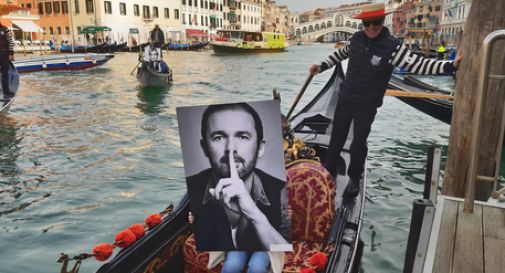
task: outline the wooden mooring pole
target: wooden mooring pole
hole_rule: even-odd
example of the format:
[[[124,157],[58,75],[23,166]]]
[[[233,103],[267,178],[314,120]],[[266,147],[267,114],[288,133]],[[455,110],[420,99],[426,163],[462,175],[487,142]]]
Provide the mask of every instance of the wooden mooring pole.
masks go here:
[[[466,172],[468,168],[472,130],[474,126],[475,94],[478,84],[479,69],[483,60],[481,50],[484,38],[490,33],[496,30],[505,29],[505,1],[474,0],[465,26],[464,33],[462,51],[464,58],[457,73],[457,79],[453,112],[451,124],[448,160],[444,177],[443,194],[451,196],[463,197],[465,192]],[[477,173],[486,175],[493,176],[495,154],[499,145],[503,145],[503,140],[499,138],[505,101],[505,79],[490,79],[487,90],[485,90],[484,105],[485,109],[480,140]],[[491,53],[491,61],[489,69],[490,74],[505,74],[505,41],[499,41],[494,47]],[[476,185],[475,199],[480,200],[487,200],[492,189],[492,183],[478,181]]]

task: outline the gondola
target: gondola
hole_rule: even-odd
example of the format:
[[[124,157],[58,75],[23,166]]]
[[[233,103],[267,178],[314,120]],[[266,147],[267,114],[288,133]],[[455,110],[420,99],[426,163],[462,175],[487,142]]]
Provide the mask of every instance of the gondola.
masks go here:
[[[10,63],[9,74],[9,81],[10,89],[14,94],[16,94],[19,88],[19,75],[15,67],[12,63]],[[0,90],[0,118],[8,113],[9,110],[15,98],[15,95],[13,97],[4,97],[3,94],[3,90]],[[2,89],[1,86],[1,78],[0,81],[0,89]]]
[[[453,103],[452,100],[432,98],[421,98],[397,97],[398,99],[415,108],[447,124],[451,123]],[[389,82],[389,87],[395,89],[412,92],[428,93],[439,92],[445,94],[451,93],[451,92],[434,87],[411,77],[402,78],[393,74]]]
[[[349,178],[340,174],[335,182],[327,171],[316,161],[304,159],[291,162],[287,166],[288,188],[290,199],[298,205],[293,207],[293,252],[286,252],[284,272],[300,272],[301,268],[308,267],[310,258],[316,251],[325,252],[328,261],[321,272],[349,273],[358,271],[363,245],[360,239],[365,199],[366,178],[360,181],[361,191],[357,198],[343,201],[341,197]],[[196,253],[193,243],[192,229],[188,221],[189,199],[187,193],[178,204],[163,219],[160,224],[151,230],[132,245],[122,250],[109,262],[98,268],[97,273],[185,272],[219,272],[219,265],[211,270],[206,269],[208,254],[204,252]],[[331,121],[338,96],[339,86],[344,76],[340,64],[337,64],[331,79],[312,101],[290,120],[291,129],[295,136],[304,139],[306,145],[325,161],[324,157],[329,141],[331,129]],[[351,133],[341,155],[349,163],[348,149]],[[314,198],[307,198],[307,189],[316,189]],[[314,177],[307,180],[307,172]],[[302,199],[306,206],[299,206]],[[297,176],[299,170],[303,175]],[[62,256],[65,262],[67,256]],[[298,192],[298,188],[304,189]]]
[[[152,68],[145,62],[141,62],[137,69],[136,77],[142,87],[166,87],[172,84],[173,80],[172,74],[172,70],[168,68],[168,73],[161,73]]]
[[[208,43],[210,42],[198,42],[196,43],[186,43],[182,44],[178,43],[169,43],[162,47],[172,51],[183,50],[196,51],[201,49],[210,44]]]

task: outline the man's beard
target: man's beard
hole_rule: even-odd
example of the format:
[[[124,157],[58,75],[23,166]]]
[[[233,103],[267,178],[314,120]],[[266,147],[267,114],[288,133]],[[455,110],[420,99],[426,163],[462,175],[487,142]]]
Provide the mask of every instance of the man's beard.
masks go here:
[[[239,177],[243,180],[247,178],[251,174],[255,167],[257,160],[257,155],[255,155],[253,159],[248,163],[246,164],[244,159],[243,158],[239,156],[235,156],[234,159],[240,161],[234,163],[242,163],[242,168],[237,170]],[[217,174],[219,178],[229,178],[230,176],[229,161],[228,156],[224,156],[220,159],[218,164],[213,164],[212,168]]]

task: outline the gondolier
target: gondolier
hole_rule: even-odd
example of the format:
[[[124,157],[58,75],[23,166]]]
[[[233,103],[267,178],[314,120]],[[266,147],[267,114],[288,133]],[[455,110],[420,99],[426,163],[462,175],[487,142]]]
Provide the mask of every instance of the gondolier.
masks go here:
[[[334,115],[331,139],[326,157],[327,159],[326,167],[335,177],[337,173],[345,175],[345,166],[342,166],[340,153],[347,137],[352,120],[354,134],[352,143],[350,147],[350,163],[347,172],[350,179],[343,196],[350,198],[355,197],[359,192],[359,182],[361,178],[367,153],[367,139],[378,108],[382,105],[386,88],[394,67],[403,67],[411,72],[419,74],[434,74],[453,73],[457,68],[462,58],[460,54],[453,62],[426,59],[412,52],[396,38],[392,36],[387,28],[383,26],[386,13],[384,3],[377,3],[364,6],[359,14],[353,17],[357,19],[362,19],[364,29],[355,33],[350,40],[350,44],[335,50],[328,58],[319,65],[312,65],[309,69],[310,73],[315,74],[326,70],[345,59],[349,58],[347,74],[341,86],[338,100]]]
[[[153,30],[151,31],[150,36],[150,41],[154,41],[154,45],[159,48],[164,44],[165,39],[163,31],[160,28],[158,24],[155,24],[155,26]]]
[[[14,93],[10,90],[9,83],[9,68],[10,64],[14,59],[14,43],[12,37],[12,32],[5,26],[0,23],[0,62],[2,78],[2,86],[4,97],[13,97]]]

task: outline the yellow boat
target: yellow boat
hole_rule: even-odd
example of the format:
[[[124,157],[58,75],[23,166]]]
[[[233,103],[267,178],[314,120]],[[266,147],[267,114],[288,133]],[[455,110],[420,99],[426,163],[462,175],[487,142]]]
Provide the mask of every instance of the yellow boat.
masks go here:
[[[231,30],[221,30],[217,32],[217,36],[211,44],[213,50],[217,53],[245,53],[268,52],[281,52],[285,50],[287,46],[285,38],[285,34],[281,33],[267,32],[255,32]]]

